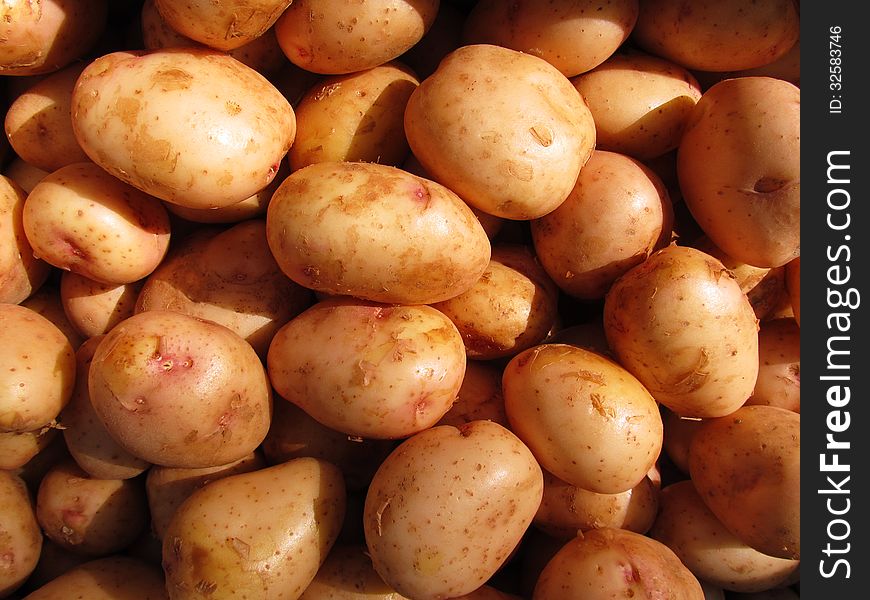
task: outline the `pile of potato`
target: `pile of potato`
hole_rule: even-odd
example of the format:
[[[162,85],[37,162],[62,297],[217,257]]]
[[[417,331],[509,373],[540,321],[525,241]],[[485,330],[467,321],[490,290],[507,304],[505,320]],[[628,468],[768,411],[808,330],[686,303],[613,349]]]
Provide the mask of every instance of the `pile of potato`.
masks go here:
[[[0,598],[177,599],[596,599],[637,597],[686,600],[797,599],[800,558],[800,180],[799,5],[794,0],[515,0],[123,0],[7,0],[0,4],[0,101],[5,115],[0,188]]]

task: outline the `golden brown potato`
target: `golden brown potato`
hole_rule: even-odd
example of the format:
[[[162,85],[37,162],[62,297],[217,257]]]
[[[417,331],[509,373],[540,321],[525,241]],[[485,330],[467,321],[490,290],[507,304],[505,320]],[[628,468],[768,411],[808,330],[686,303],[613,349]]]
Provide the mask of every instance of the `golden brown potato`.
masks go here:
[[[765,405],[776,406],[800,413],[800,329],[794,318],[781,318],[762,323],[759,333],[759,356],[760,362],[758,378],[752,394],[745,404],[749,405]]]
[[[663,407],[662,412],[664,429],[663,440],[663,448],[671,462],[685,475],[689,475],[689,450],[692,438],[703,423],[704,419],[691,417],[681,417],[672,411]]]
[[[438,421],[438,425],[449,425],[457,427],[466,423],[477,420],[489,420],[509,428],[504,406],[504,399],[502,391],[502,377],[503,369],[497,362],[479,361],[469,360],[466,364],[465,373],[455,401],[446,414]]]
[[[3,558],[3,563],[0,569],[0,597],[5,598],[21,586],[35,569],[40,556],[43,540],[42,532],[35,515],[30,495],[24,481],[16,475],[5,470],[0,470],[0,512],[3,516],[0,526],[0,554]]]
[[[28,462],[51,443],[59,430],[54,427],[44,427],[34,431],[14,432],[0,432],[0,470],[13,471],[25,466]]]
[[[0,302],[14,304],[19,303],[28,297],[45,282],[51,272],[51,265],[34,256],[33,250],[26,236],[22,220],[23,208],[27,194],[13,179],[0,175]]]
[[[364,545],[337,545],[332,549],[312,581],[299,598],[299,600],[408,600],[404,597],[384,582],[374,569],[371,560]]]
[[[72,324],[66,315],[57,286],[52,282],[48,282],[28,298],[20,303],[20,306],[26,307],[46,318],[60,330],[67,338],[73,350],[76,351],[85,339]]]
[[[71,271],[66,271],[61,274],[59,294],[63,309],[72,326],[86,339],[106,333],[123,320],[133,315],[137,298],[143,283],[142,280],[119,284],[108,284],[95,281]]]
[[[72,598],[86,598],[90,600],[169,600],[164,584],[164,577],[159,567],[146,563],[141,560],[121,555],[116,555],[89,561],[73,568],[50,581],[28,595],[28,600],[68,600]]]

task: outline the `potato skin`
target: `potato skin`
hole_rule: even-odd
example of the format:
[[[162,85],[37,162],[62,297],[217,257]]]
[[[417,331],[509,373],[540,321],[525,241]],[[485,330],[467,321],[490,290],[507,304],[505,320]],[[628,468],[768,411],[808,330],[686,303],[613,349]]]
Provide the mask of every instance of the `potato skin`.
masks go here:
[[[108,284],[99,282],[70,271],[66,271],[61,274],[59,294],[63,310],[73,328],[85,338],[95,337],[106,333],[119,323],[134,314],[136,300],[144,281],[140,280],[124,284]]]
[[[34,431],[16,432],[0,432],[0,470],[11,471],[24,467],[30,460],[36,456],[52,442],[55,436],[59,433],[59,429],[51,427],[45,427]]]
[[[655,253],[621,277],[611,288],[604,301],[604,326],[609,345],[620,363],[640,380],[656,400],[681,416],[692,417],[713,417],[727,415],[740,407],[751,394],[758,374],[758,324],[751,305],[736,281],[718,260],[694,248],[672,245]]]
[[[328,294],[353,296],[377,302],[408,304],[430,304],[458,295],[473,285],[487,267],[491,252],[489,239],[469,207],[454,193],[440,184],[413,175],[395,167],[366,163],[317,163],[296,171],[286,178],[273,195],[267,214],[267,238],[269,246],[283,272],[300,285]]]
[[[336,545],[332,549],[311,583],[297,600],[407,600],[383,581],[374,569],[365,545]]]
[[[113,556],[91,560],[75,567],[50,581],[28,595],[28,600],[68,600],[72,598],[86,598],[90,600],[169,600],[164,585],[164,578],[160,568],[138,559],[121,555]]]
[[[22,585],[36,567],[41,551],[43,540],[42,532],[36,518],[30,496],[24,481],[12,472],[0,469],[0,512],[3,516],[0,526],[0,554],[3,558],[4,563],[0,573],[0,597],[5,598]]]
[[[387,584],[403,595],[420,600],[439,600],[472,592],[484,584],[505,561],[528,527],[540,502],[543,485],[541,469],[526,446],[506,428],[490,421],[475,421],[459,427],[439,426],[420,432],[404,442],[384,461],[372,480],[365,500],[364,515],[365,538],[375,569]],[[458,544],[455,533],[465,536]]]
[[[0,303],[17,304],[26,299],[46,281],[51,271],[51,265],[36,257],[28,240],[22,222],[23,209],[27,194],[19,184],[8,177],[0,175]]]
[[[747,401],[745,405],[767,405],[776,406],[800,413],[800,329],[794,318],[779,318],[762,323],[759,333],[759,356],[760,360],[759,373],[752,395]]]

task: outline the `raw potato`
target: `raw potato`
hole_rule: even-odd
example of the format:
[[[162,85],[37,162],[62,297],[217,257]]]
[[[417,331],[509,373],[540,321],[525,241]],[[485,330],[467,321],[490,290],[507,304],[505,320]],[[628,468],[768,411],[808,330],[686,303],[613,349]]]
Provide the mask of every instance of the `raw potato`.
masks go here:
[[[301,600],[408,600],[404,597],[384,582],[374,569],[371,559],[367,554],[365,546],[351,545],[336,545],[332,549],[323,564],[310,584],[298,599]]]
[[[546,272],[563,291],[573,297],[588,300],[602,299],[614,281],[628,270],[644,261],[653,252],[670,243],[673,221],[673,209],[665,185],[654,172],[635,159],[619,153],[596,150],[588,160],[566,200],[552,212],[531,222],[532,238],[536,254]]]
[[[409,97],[420,83],[413,71],[395,61],[360,72],[325,78],[309,90],[295,109],[298,122],[297,136],[287,157],[293,172],[315,162],[338,161],[358,161],[400,166],[410,152],[404,130],[403,114]]]
[[[541,501],[543,482],[541,469],[526,446],[506,428],[488,421],[476,421],[459,427],[438,426],[419,433],[402,443],[382,464],[371,483],[365,500],[364,519],[365,540],[375,568],[385,582],[403,595],[419,600],[432,600],[457,596],[471,592],[483,585],[502,565],[520,541]]]
[[[52,424],[71,396],[76,376],[76,367],[74,351],[65,335],[47,319],[29,308],[11,304],[0,304],[0,329],[3,333],[3,341],[0,348],[0,432],[22,432],[33,431]]]
[[[502,380],[503,368],[495,362],[469,360],[466,364],[465,374],[455,401],[447,413],[439,420],[438,425],[449,425],[457,427],[466,423],[477,420],[489,420],[509,428],[504,406],[504,399],[502,391]]]
[[[596,129],[596,149],[624,153],[640,160],[648,160],[662,155],[677,148],[695,105],[701,97],[701,88],[693,75],[686,69],[659,57],[636,51],[625,50],[613,55],[595,69],[572,79],[574,85],[584,98],[592,114]]]
[[[430,304],[458,295],[472,286],[487,267],[491,252],[489,240],[480,223],[466,204],[447,187],[390,166],[366,163],[316,163],[293,173],[276,189],[267,213],[267,238],[269,246],[283,272],[297,283],[323,293],[354,296],[378,302],[408,304]]]
[[[639,379],[657,401],[683,417],[715,417],[729,414],[741,406],[752,393],[758,374],[758,326],[752,306],[734,278],[717,259],[694,248],[672,245],[655,253],[621,277],[609,291],[604,304],[604,327],[609,344],[619,362]]]
[[[431,26],[438,11],[439,0],[369,0],[362,2],[355,0],[295,0],[284,12],[274,26],[279,43],[289,61],[308,71],[324,74],[343,74],[357,72],[384,64],[398,57],[417,43]]]
[[[768,556],[746,545],[730,532],[725,527],[706,506],[689,479],[664,487],[660,497],[660,511],[650,532],[650,536],[668,546],[697,578],[727,590],[746,593],[766,590],[795,582],[799,576],[800,561]]]
[[[72,99],[73,127],[77,140],[91,159],[116,177],[158,198],[192,208],[217,208],[240,202],[270,184],[295,137],[296,125],[293,108],[280,92],[258,72],[219,51],[194,48],[176,48],[152,51],[116,52],[100,57],[87,66],[76,84]],[[178,106],[192,106],[196,110],[178,110]]]
[[[51,265],[35,257],[31,246],[26,236],[22,221],[23,208],[27,194],[18,183],[8,177],[0,175],[0,303],[17,304],[26,299],[46,281],[51,270]]]
[[[383,439],[406,437],[434,425],[447,411],[455,399],[465,373],[466,355],[459,332],[444,314],[429,306],[390,306],[344,298],[336,298],[318,303],[285,325],[274,337],[267,356],[268,371],[272,385],[279,395],[300,407],[325,426],[352,436]]]
[[[765,405],[776,406],[800,413],[800,329],[794,319],[785,318],[768,321],[762,324],[759,333],[759,354],[760,362],[759,373],[753,395],[747,400],[746,405]]]
[[[534,589],[533,600],[561,600],[581,597],[585,600],[609,600],[615,598],[666,598],[670,600],[705,600],[699,581],[667,546],[653,539],[631,531],[611,528],[603,528],[588,531],[566,543],[545,566]]]
[[[9,471],[0,470],[0,514],[4,515],[0,523],[0,556],[3,560],[0,570],[0,597],[5,598],[21,586],[34,570],[39,559],[43,542],[43,536],[36,518],[28,490],[23,480]]]
[[[62,167],[41,180],[26,198],[23,211],[24,230],[35,254],[56,267],[73,271],[90,279],[109,284],[131,283],[149,275],[161,262],[169,247],[170,225],[168,214],[160,200],[126,184],[90,161]]]
[[[722,81],[706,91],[696,105],[677,152],[677,173],[684,200],[694,218],[713,243],[734,259],[759,267],[775,267],[784,265],[800,255],[800,89],[788,82],[768,77],[744,77]]]
[[[45,427],[34,431],[16,432],[0,432],[0,470],[11,471],[24,467],[27,463],[52,442],[59,430],[53,427]]]
[[[568,79],[543,59],[503,47],[479,44],[461,47],[444,58],[435,73],[424,80],[410,97],[405,113],[405,131],[411,150],[434,179],[450,188],[471,205],[486,213],[514,220],[533,219],[549,213],[566,199],[595,145],[595,126],[586,103]]]
[[[671,462],[685,475],[689,475],[689,450],[693,436],[702,425],[704,420],[699,418],[681,417],[669,409],[662,407],[662,412],[664,431],[663,448]]]
[[[298,598],[312,580],[335,542],[345,514],[345,490],[340,471],[329,463],[311,458],[299,458],[279,465],[214,481],[193,493],[178,509],[169,524],[163,543],[163,563],[170,597],[174,600],[217,598]]]
[[[226,327],[172,311],[148,311],[130,317],[112,329],[98,346],[89,371],[89,390],[93,407],[113,438],[131,454],[154,464],[179,467],[204,467],[226,464],[249,454],[261,443],[267,433],[271,417],[271,389],[262,363],[250,345]]]
[[[136,300],[143,284],[142,280],[121,284],[107,284],[95,281],[71,271],[66,271],[61,274],[59,292],[64,312],[72,325],[83,337],[89,338],[107,333],[117,324],[134,314]]]
[[[613,54],[628,37],[635,25],[639,9],[637,0],[620,0],[605,2],[594,0],[557,0],[544,3],[536,0],[505,2],[498,0],[482,0],[475,4],[465,21],[464,40],[466,44],[494,44],[537,56],[549,62],[567,77],[572,77],[595,68]]]
[[[72,598],[94,600],[169,600],[164,584],[164,577],[159,567],[131,557],[117,555],[93,560],[77,566],[45,584],[27,596],[27,600],[68,600]]]
[[[769,556],[796,560],[800,558],[800,414],[781,408],[769,406],[744,406],[728,416],[707,420],[694,436],[690,446],[689,467],[691,478],[704,502],[723,525],[744,543]]]
[[[800,29],[798,4],[790,0],[743,0],[728,2],[705,0],[693,2],[690,8],[681,0],[644,0],[640,5],[640,12],[631,38],[637,45],[649,52],[670,60],[687,68],[705,71],[726,71],[750,69],[773,62],[789,51],[798,39]]]
[[[52,282],[48,282],[27,299],[21,302],[20,306],[29,308],[47,319],[57,327],[66,337],[75,352],[85,339],[70,322],[66,315],[62,304],[57,286]]]

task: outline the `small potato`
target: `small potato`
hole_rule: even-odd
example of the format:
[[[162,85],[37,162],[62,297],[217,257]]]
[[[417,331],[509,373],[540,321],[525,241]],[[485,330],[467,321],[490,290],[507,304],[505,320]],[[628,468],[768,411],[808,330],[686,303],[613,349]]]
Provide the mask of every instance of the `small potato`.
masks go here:
[[[793,310],[796,323],[800,326],[800,256],[787,263],[785,267],[786,288],[789,300]]]
[[[592,152],[595,142],[595,126],[586,103],[568,79],[542,58],[497,46],[477,44],[461,47],[444,58],[435,73],[423,81],[411,95],[404,115],[406,136],[412,151],[432,177],[455,192],[471,205],[486,213],[513,220],[527,220],[543,216],[558,207],[570,193],[580,171]]]
[[[71,271],[66,271],[61,274],[59,294],[63,309],[72,326],[83,336],[87,338],[105,334],[120,322],[134,314],[136,300],[143,283],[142,280],[119,284],[109,284],[98,282]]]
[[[613,55],[594,69],[571,80],[584,98],[592,114],[596,129],[596,148],[625,154],[641,160],[648,160],[662,155],[677,148],[695,105],[701,97],[701,88],[693,75],[687,70],[669,61],[637,51],[625,51]]]
[[[28,308],[12,304],[0,304],[0,329],[3,333],[3,342],[0,346],[0,410],[0,432],[22,432],[33,431],[51,424],[70,399],[76,376],[76,367],[74,351],[65,335],[49,320]]]
[[[695,107],[677,152],[677,172],[684,200],[694,218],[713,243],[734,259],[759,267],[775,267],[783,265],[800,255],[800,89],[782,80],[764,77],[744,77],[722,81],[706,91]]]
[[[36,507],[37,518],[46,536],[56,543],[72,551],[89,556],[106,556],[120,551],[133,542],[145,528],[147,521],[147,506],[142,479],[111,480],[92,478],[73,461],[63,461],[50,469],[43,478],[39,486]]]
[[[20,303],[20,306],[28,308],[47,319],[59,329],[67,338],[73,350],[77,350],[85,339],[71,323],[65,313],[57,286],[52,282],[48,282],[28,298]]]
[[[122,182],[91,162],[84,162],[65,166],[44,178],[26,198],[22,216],[25,233],[36,255],[58,268],[74,271],[93,280],[111,284],[132,283],[150,274],[162,260],[169,246],[170,228],[168,214],[160,201]]]
[[[23,208],[27,194],[17,182],[7,176],[0,176],[0,303],[17,304],[26,299],[46,281],[51,271],[51,265],[34,256],[33,250],[26,236],[22,221]]]
[[[543,344],[525,351],[512,358],[505,368],[503,379],[505,409],[513,432],[528,445],[543,468],[568,483],[601,494],[615,494],[629,490],[640,483],[657,459],[662,446],[662,423],[657,404],[638,380],[618,364],[603,356],[581,348],[564,344]]]
[[[491,249],[486,233],[467,205],[450,190],[441,185],[390,166],[366,163],[315,163],[291,174],[276,190],[267,213],[267,238],[269,246],[282,271],[300,285],[328,294],[353,296],[377,302],[408,304],[431,304],[460,294],[475,283],[488,265]]]
[[[272,181],[295,136],[296,124],[292,107],[282,94],[259,73],[221,52],[195,48],[176,48],[152,51],[114,52],[96,59],[85,68],[74,89],[72,99],[73,130],[81,146],[93,161],[125,182],[163,200],[194,208],[217,208],[245,200]],[[195,107],[195,110],[178,110],[179,106]]]
[[[662,407],[662,413],[664,429],[663,448],[671,462],[685,475],[689,475],[689,450],[693,436],[702,425],[704,419],[681,417],[669,409]]]
[[[744,406],[727,416],[707,420],[692,439],[689,456],[689,472],[696,489],[712,513],[742,542],[769,556],[795,560],[800,558],[800,414],[774,406]]]
[[[646,51],[670,60],[687,68],[705,71],[728,71],[755,68],[772,62],[789,51],[799,37],[800,24],[798,4],[790,0],[742,0],[735,2],[721,2],[714,0],[694,1],[689,10],[681,0],[646,0],[640,3],[640,11],[632,36],[633,41]]]
[[[69,600],[73,598],[86,598],[90,600],[169,600],[164,584],[164,577],[159,567],[128,556],[115,555],[89,561],[71,569],[27,595],[28,600]]]
[[[49,174],[49,172],[38,168],[24,161],[18,157],[14,157],[6,166],[4,171],[6,176],[17,184],[27,193],[31,191],[39,181]]]
[[[648,259],[625,274],[610,288],[604,303],[604,327],[609,344],[620,364],[640,380],[656,400],[681,416],[696,417],[711,417],[727,415],[740,407],[751,394],[758,374],[758,326],[752,306],[729,271],[715,258],[694,248],[672,245],[651,255]]]
[[[475,420],[489,420],[509,428],[504,406],[504,399],[502,391],[502,378],[503,368],[494,362],[478,361],[467,361],[464,377],[455,401],[446,414],[438,421],[437,425],[450,425],[456,427]]]
[[[776,406],[800,413],[800,329],[794,319],[775,319],[762,324],[759,333],[759,356],[760,362],[759,373],[755,388],[746,405],[765,405]]]
[[[531,223],[532,238],[536,253],[546,272],[565,293],[584,300],[602,299],[614,281],[628,270],[644,261],[653,252],[670,243],[673,220],[673,208],[664,184],[654,172],[638,161],[622,154],[596,149],[588,160],[566,200],[555,210]]]
[[[543,570],[534,589],[533,600],[561,600],[581,597],[585,600],[609,600],[615,598],[666,598],[676,600],[705,600],[699,581],[667,546],[649,537],[623,529],[603,528],[588,531],[566,543],[549,562]]]
[[[398,57],[417,43],[431,26],[438,11],[439,0],[371,0],[361,3],[357,0],[296,0],[284,11],[274,26],[279,43],[289,61],[308,71],[324,74],[346,74],[360,71],[384,64]]]
[[[365,546],[351,545],[335,545],[310,584],[297,600],[408,600],[384,582],[374,569],[371,559],[367,554]]]
[[[24,583],[36,567],[39,559],[43,542],[43,536],[36,518],[28,490],[23,480],[7,470],[0,470],[0,512],[3,516],[0,522],[0,557],[2,557],[2,568],[0,568],[0,597],[5,598],[11,594]]]
[[[405,66],[394,61],[389,63],[351,74],[325,78],[309,90],[295,109],[298,122],[297,135],[288,155],[289,164],[293,172],[316,162],[339,161],[361,161],[400,166],[410,150],[405,136],[403,116],[410,95],[419,84],[416,75]]]
[[[268,373],[275,391],[285,399],[297,405],[323,425],[349,435],[377,439],[403,438],[434,425],[448,410],[456,397],[465,372],[466,356],[461,336],[454,325],[444,314],[429,306],[390,306],[344,298],[336,298],[319,302],[285,325],[274,337],[267,356]]]
[[[490,421],[476,421],[459,427],[437,426],[412,436],[391,453],[377,471],[367,493],[364,512],[364,528],[366,543],[376,571],[386,583],[403,595],[419,600],[449,598],[472,592],[488,581],[520,541],[540,504],[543,485],[541,469],[526,446],[506,428]]]
[[[223,326],[173,311],[148,311],[130,317],[113,328],[98,346],[89,369],[89,391],[93,407],[113,438],[131,454],[154,464],[178,467],[203,467],[227,464],[248,455],[261,443],[267,433],[271,416],[271,391],[264,367],[252,347],[235,333]]]
[[[490,264],[476,283],[462,294],[432,305],[446,315],[457,327],[463,339],[468,358],[482,360],[510,357],[543,341],[555,324],[558,317],[558,289],[536,258],[530,247],[516,244],[499,244],[492,247]]]
[[[279,465],[223,478],[199,489],[184,501],[170,521],[163,543],[163,564],[169,596],[175,600],[211,597],[220,598],[298,598],[311,582],[336,540],[345,514],[345,490],[340,471],[329,463],[311,458],[299,458]]]
[[[24,466],[34,457],[51,443],[59,430],[53,427],[45,427],[34,431],[14,432],[0,432],[0,470],[13,471]]]
[[[660,494],[660,511],[650,532],[650,536],[668,546],[697,578],[729,591],[744,592],[756,592],[795,582],[799,576],[800,561],[768,556],[748,546],[731,533],[710,511],[698,494],[690,480],[684,480],[665,487]]]

